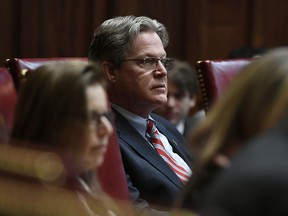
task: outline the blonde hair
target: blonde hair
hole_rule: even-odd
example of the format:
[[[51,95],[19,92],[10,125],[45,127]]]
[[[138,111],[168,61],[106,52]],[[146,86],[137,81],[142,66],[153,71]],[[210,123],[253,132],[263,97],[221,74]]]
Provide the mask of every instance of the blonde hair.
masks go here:
[[[287,114],[288,108],[288,52],[287,48],[282,48],[271,51],[267,54],[255,60],[242,71],[233,81],[223,96],[217,102],[207,115],[207,119],[194,131],[190,141],[191,147],[200,152],[196,168],[204,167],[207,163],[211,162],[218,153],[224,153],[231,145],[244,142],[253,136],[263,132],[275,125],[281,118]]]

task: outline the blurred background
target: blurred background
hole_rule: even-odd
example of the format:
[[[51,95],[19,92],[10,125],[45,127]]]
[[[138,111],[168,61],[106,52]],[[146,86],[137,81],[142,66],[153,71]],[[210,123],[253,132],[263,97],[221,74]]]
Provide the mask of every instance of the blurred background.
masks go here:
[[[241,48],[255,48],[264,49],[288,45],[288,25],[287,18],[288,0],[166,0],[0,0],[0,66],[4,66],[4,59],[14,57],[22,58],[35,57],[87,57],[88,48],[95,29],[106,19],[121,15],[144,15],[158,20],[166,26],[170,35],[170,44],[167,50],[169,56],[186,60],[192,64],[199,60],[228,58],[230,51]]]

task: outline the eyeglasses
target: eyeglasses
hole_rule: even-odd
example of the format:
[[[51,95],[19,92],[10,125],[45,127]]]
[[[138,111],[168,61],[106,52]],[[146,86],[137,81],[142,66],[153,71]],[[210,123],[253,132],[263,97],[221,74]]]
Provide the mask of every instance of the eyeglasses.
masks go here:
[[[97,127],[101,122],[102,117],[104,117],[111,123],[113,122],[114,116],[112,112],[108,111],[109,112],[98,113],[94,111],[92,111],[91,115],[91,119],[93,122],[94,126],[96,126]]]
[[[122,61],[134,61],[141,67],[147,70],[153,70],[157,69],[158,62],[161,61],[161,62],[167,71],[171,70],[173,68],[174,64],[174,59],[170,58],[164,58],[148,57],[144,57],[146,58],[132,59],[125,59]]]

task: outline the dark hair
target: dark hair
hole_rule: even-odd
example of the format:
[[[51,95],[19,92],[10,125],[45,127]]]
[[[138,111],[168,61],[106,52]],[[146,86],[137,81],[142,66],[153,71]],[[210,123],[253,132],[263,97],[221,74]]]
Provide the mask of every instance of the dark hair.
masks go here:
[[[178,60],[175,60],[173,69],[170,70],[168,74],[168,79],[172,81],[177,87],[179,89],[180,93],[184,95],[186,91],[188,91],[190,97],[193,96],[198,93],[198,86],[197,77],[195,72],[193,68],[186,62]]]

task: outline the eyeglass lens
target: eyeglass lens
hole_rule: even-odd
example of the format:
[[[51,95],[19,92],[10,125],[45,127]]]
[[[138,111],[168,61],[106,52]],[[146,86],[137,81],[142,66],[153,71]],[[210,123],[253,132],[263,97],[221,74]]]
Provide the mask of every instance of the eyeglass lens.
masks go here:
[[[133,61],[137,62],[138,65],[146,69],[147,70],[152,70],[157,69],[158,63],[158,61],[162,61],[161,62],[167,71],[171,70],[173,68],[174,64],[174,60],[171,58],[162,58],[162,59],[154,57],[145,57],[147,58],[133,59],[124,59],[124,61]]]
[[[94,111],[93,113],[92,111],[92,118],[98,126],[99,123],[100,125],[101,119],[101,117],[105,117],[111,124],[113,120],[113,113],[109,111],[109,112],[98,113]]]
[[[169,70],[173,68],[173,59],[169,58],[165,58],[161,59],[157,58],[154,58],[150,57],[152,58],[147,58],[139,59],[140,65],[142,65],[145,69],[149,70],[156,69],[158,64],[158,61],[162,61],[161,62],[167,71],[168,70]]]

